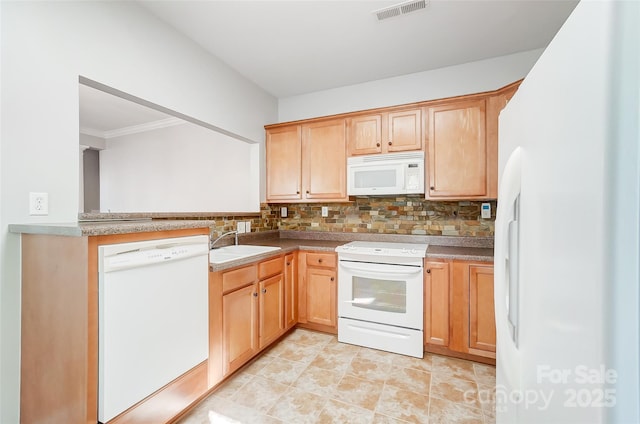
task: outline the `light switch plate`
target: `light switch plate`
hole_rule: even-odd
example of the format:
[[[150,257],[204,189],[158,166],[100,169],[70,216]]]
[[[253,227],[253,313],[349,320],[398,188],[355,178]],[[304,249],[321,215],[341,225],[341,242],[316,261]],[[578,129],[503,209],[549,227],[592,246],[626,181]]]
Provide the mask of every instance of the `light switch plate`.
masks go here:
[[[237,232],[240,233],[245,233],[246,227],[245,222],[241,221],[239,222],[237,222]]]
[[[251,221],[246,221],[245,224],[245,231],[246,233],[250,233],[251,231]]]
[[[281,216],[282,218],[286,218],[287,217],[287,213],[288,213],[287,207],[281,207],[280,213],[281,211]]]
[[[322,206],[321,211],[321,216],[324,217],[328,217],[328,207],[326,206]]]
[[[482,203],[481,206],[481,218],[486,219],[490,219],[491,217],[491,207],[490,203]]]

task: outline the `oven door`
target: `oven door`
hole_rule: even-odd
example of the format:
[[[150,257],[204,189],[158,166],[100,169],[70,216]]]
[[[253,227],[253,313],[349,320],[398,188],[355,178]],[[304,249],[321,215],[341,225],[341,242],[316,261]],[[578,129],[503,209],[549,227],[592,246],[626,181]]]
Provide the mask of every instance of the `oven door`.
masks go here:
[[[338,315],[341,317],[421,330],[423,329],[423,268],[419,266],[385,264],[339,260],[338,287]]]

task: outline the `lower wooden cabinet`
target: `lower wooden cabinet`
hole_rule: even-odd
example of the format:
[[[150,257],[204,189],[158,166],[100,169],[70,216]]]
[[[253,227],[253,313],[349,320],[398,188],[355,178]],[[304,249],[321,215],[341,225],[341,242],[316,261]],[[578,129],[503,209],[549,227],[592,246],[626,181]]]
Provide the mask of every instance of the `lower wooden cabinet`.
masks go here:
[[[258,349],[257,313],[256,288],[254,282],[252,284],[223,295],[222,299],[223,339],[223,371],[225,375],[237,369],[254,355]]]
[[[424,309],[425,313],[425,351],[483,361],[489,363],[495,363],[495,352],[496,336],[493,293],[493,264],[489,263],[452,260],[426,260],[425,267]]]
[[[445,347],[449,347],[450,312],[449,309],[450,287],[450,268],[449,263],[443,262],[427,262],[425,268],[424,309],[424,335],[426,344],[436,345]]]
[[[285,320],[285,287],[284,258],[279,256],[255,264],[210,274],[210,333],[209,388],[218,383],[225,377],[243,365],[259,352],[273,342],[286,331]]]
[[[284,279],[282,273],[259,282],[258,288],[259,310],[259,349],[262,349],[278,338],[285,331],[284,312]]]
[[[331,333],[337,335],[337,286],[336,253],[307,252],[299,252],[299,316],[298,320],[301,326]]]
[[[482,355],[485,352],[493,352],[493,355],[489,354],[489,356],[494,357],[496,350],[496,333],[494,299],[494,277],[493,266],[481,265],[469,265],[469,352]]]

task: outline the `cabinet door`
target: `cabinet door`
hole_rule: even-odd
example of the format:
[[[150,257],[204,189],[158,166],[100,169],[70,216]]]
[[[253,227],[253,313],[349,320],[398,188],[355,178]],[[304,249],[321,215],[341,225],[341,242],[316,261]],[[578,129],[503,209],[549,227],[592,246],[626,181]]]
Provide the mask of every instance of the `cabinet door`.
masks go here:
[[[304,198],[311,200],[329,200],[340,201],[348,199],[346,188],[346,126],[344,118],[338,120],[326,121],[310,124],[303,126],[303,176]]]
[[[382,128],[381,114],[354,117],[349,121],[348,142],[348,148],[349,156],[380,153],[382,150],[382,142],[381,138]]]
[[[482,350],[492,352],[496,352],[496,332],[494,302],[494,274],[492,266],[479,266],[471,265],[469,268],[469,348]]]
[[[463,101],[429,108],[428,174],[429,181],[428,198],[483,198],[487,196],[487,155],[485,109],[485,99]]]
[[[425,317],[424,330],[425,344],[437,345],[446,347],[449,346],[450,319],[450,275],[449,264],[445,262],[427,262],[425,267],[424,312]]]
[[[285,328],[288,329],[294,326],[297,322],[297,262],[294,254],[285,255],[284,262],[285,305]]]
[[[306,278],[307,318],[307,322],[336,327],[337,323],[336,302],[336,292],[337,288],[336,281],[336,269],[324,268],[307,267]]]
[[[229,293],[223,296],[223,344],[224,374],[226,375],[238,368],[251,358],[258,349],[257,307],[258,307],[256,288],[256,283]]]
[[[266,280],[259,282],[259,313],[260,317],[259,322],[259,348],[261,349],[273,341],[284,332],[284,279],[282,273]]]
[[[393,112],[388,114],[388,130],[387,151],[392,152],[418,150],[422,150],[422,132],[421,128],[422,116],[420,108],[406,111]]]
[[[266,196],[268,201],[298,200],[302,198],[301,193],[301,162],[302,158],[301,133],[301,127],[298,125],[294,126],[267,130],[266,137]]]

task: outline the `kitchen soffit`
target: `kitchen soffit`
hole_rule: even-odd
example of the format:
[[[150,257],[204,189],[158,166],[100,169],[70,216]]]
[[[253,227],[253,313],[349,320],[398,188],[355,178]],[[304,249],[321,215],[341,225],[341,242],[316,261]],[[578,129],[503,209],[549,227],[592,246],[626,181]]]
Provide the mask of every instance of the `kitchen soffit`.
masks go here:
[[[576,5],[576,0],[482,0],[466,1],[430,0],[424,9],[405,15],[379,21],[372,12],[399,3],[395,1],[188,1],[151,1],[140,0],[139,4],[270,93],[279,98],[429,70],[546,47]]]

